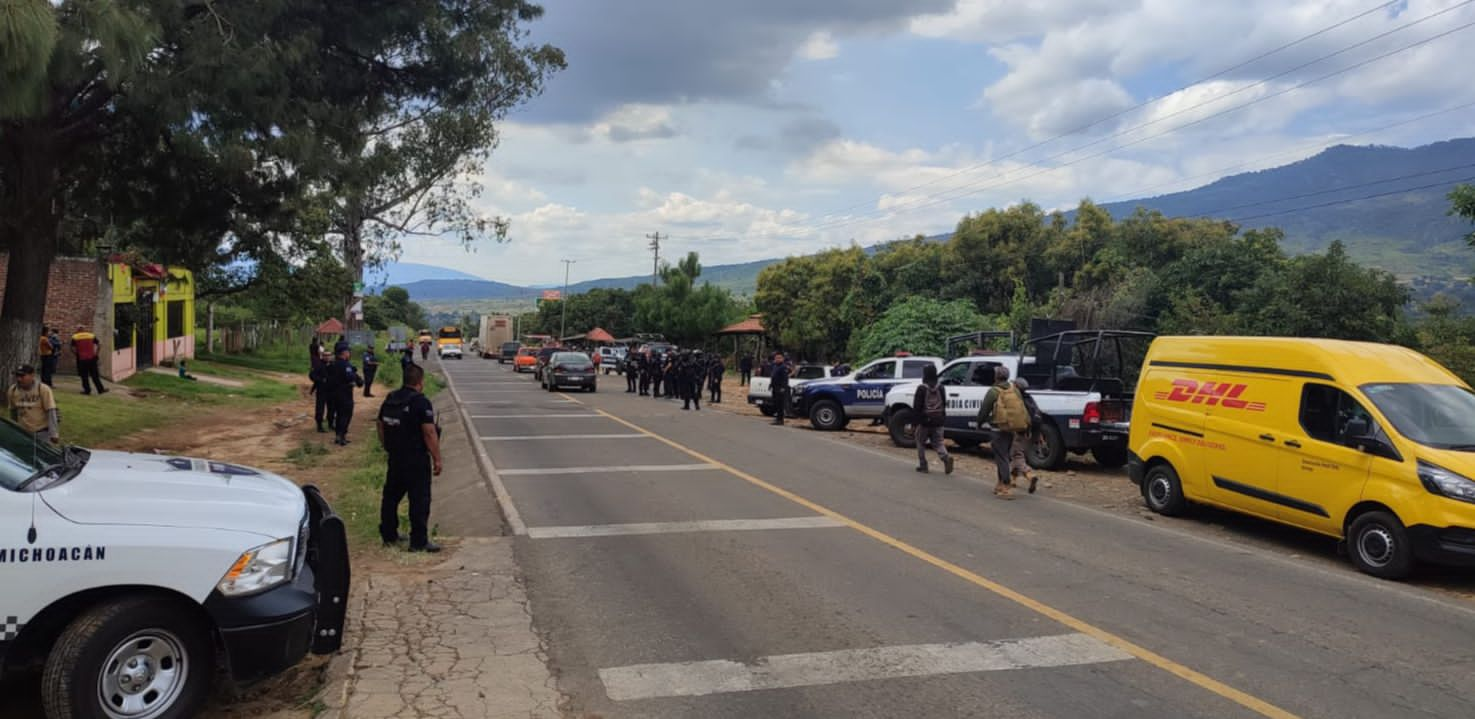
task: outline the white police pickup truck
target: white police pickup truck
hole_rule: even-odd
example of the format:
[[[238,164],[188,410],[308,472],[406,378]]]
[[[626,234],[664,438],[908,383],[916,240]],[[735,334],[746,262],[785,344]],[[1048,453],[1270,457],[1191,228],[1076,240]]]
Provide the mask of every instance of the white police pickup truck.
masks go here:
[[[1068,332],[1033,340],[1019,353],[988,354],[959,358],[948,363],[939,374],[947,405],[944,435],[964,447],[974,447],[991,440],[991,427],[979,425],[978,415],[998,365],[1009,369],[1011,378],[1024,377],[1030,384],[1029,392],[1045,417],[1026,456],[1032,467],[1053,470],[1063,466],[1068,452],[1082,454],[1089,452],[1100,466],[1111,468],[1123,467],[1128,459],[1127,442],[1132,397],[1131,392],[1143,353],[1152,334],[1134,332],[1093,330]],[[894,444],[905,447],[913,447],[914,401],[917,382],[895,386],[886,396],[885,422]]]
[[[40,669],[43,705],[49,718],[170,719],[197,715],[219,666],[237,681],[249,681],[284,671],[309,653],[330,654],[340,648],[350,574],[344,525],[314,487],[301,488],[284,478],[233,464],[187,458],[88,450],[34,443],[30,435],[11,422],[0,421],[0,596],[0,674]]]
[[[749,380],[747,402],[758,407],[761,413],[767,416],[773,416],[778,412],[773,400],[770,378],[755,376]],[[794,368],[790,381],[790,393],[797,393],[800,387],[812,381],[842,376],[835,372],[836,368],[828,365],[814,364],[800,364]]]
[[[886,407],[885,400],[887,391],[897,384],[919,381],[926,366],[942,367],[943,359],[935,357],[896,356],[874,360],[845,377],[809,382],[792,392],[792,411],[796,416],[809,418],[813,428],[824,431],[842,430],[852,418],[881,418]]]

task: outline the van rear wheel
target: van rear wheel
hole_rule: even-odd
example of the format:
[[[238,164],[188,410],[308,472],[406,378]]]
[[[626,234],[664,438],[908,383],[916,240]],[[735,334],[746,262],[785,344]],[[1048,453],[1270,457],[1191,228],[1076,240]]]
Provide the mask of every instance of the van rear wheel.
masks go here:
[[[1384,511],[1371,511],[1358,516],[1351,524],[1347,537],[1349,553],[1353,563],[1359,570],[1371,575],[1386,579],[1400,579],[1406,577],[1412,570],[1414,563],[1412,549],[1403,524],[1395,515]]]
[[[1186,510],[1187,502],[1183,494],[1180,480],[1174,469],[1166,463],[1159,463],[1150,468],[1143,479],[1142,493],[1146,504],[1153,512],[1167,516],[1179,516]]]
[[[43,701],[48,719],[177,719],[195,716],[206,698],[214,672],[214,651],[208,629],[174,603],[153,597],[134,597],[97,606],[81,615],[66,628],[48,656],[42,679]]]

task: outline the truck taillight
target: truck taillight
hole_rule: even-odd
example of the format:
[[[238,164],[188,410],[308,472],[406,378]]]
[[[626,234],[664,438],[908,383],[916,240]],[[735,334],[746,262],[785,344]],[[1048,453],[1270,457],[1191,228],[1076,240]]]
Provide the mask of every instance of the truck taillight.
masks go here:
[[[1100,404],[1097,402],[1088,402],[1085,407],[1082,419],[1083,424],[1100,424],[1102,418]]]

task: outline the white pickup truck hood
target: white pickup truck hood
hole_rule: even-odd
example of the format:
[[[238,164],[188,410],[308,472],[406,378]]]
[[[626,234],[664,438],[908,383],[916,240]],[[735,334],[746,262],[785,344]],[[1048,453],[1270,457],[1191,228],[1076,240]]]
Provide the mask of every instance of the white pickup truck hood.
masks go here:
[[[296,536],[307,505],[300,488],[285,478],[266,472],[215,461],[95,450],[80,474],[67,483],[41,491],[41,498],[60,515],[73,523],[99,525],[138,525],[248,532],[272,539]]]

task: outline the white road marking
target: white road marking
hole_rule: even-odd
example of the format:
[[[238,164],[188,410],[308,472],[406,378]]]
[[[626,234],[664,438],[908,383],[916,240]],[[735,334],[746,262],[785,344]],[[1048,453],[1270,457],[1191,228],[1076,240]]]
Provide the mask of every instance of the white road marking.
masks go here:
[[[528,527],[528,536],[535,539],[591,537],[702,532],[729,531],[747,531],[799,529],[834,528],[847,526],[840,521],[823,516],[765,519],[713,520],[597,525]]]
[[[592,474],[638,472],[672,472],[717,470],[722,468],[712,464],[684,464],[682,465],[640,465],[592,467],[542,468],[506,469],[498,471],[504,476],[550,475],[569,474]]]
[[[471,415],[471,419],[495,419],[518,418],[602,418],[603,416],[598,414],[578,413],[568,413],[517,414],[487,415]]]
[[[618,701],[778,689],[887,679],[1078,665],[1121,661],[1133,658],[1128,653],[1084,634],[1073,634],[984,642],[898,646],[770,656],[751,663],[723,660],[625,666],[598,671],[609,698]]]
[[[483,436],[479,438],[483,441],[513,441],[536,440],[577,440],[600,439],[648,439],[647,435],[641,434],[570,434],[568,435],[540,435],[518,436]]]

